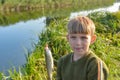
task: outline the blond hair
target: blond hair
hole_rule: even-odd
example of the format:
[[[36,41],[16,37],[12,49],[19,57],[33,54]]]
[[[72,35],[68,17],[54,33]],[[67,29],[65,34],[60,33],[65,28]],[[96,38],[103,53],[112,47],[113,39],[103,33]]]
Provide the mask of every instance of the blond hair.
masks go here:
[[[68,30],[68,33],[76,33],[89,34],[93,35],[95,31],[95,26],[93,22],[90,18],[83,16],[78,16],[74,18],[69,21],[67,26]]]

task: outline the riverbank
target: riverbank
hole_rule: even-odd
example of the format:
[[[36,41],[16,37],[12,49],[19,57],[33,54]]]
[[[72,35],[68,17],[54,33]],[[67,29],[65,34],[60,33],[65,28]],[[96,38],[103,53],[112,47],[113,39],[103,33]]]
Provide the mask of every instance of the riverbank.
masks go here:
[[[60,8],[71,7],[71,4],[73,7],[73,4],[75,9],[76,6],[80,7],[84,7],[81,9],[83,9],[87,8],[88,10],[91,5],[93,8],[102,7],[103,5],[103,7],[111,5],[111,4],[116,1],[112,0],[104,0],[104,4],[102,1],[103,0],[93,0],[95,1],[91,0],[85,0],[87,1],[81,0],[76,0],[78,1],[70,0],[56,0],[58,1],[52,0],[29,0],[25,1],[27,0],[22,0],[18,1],[18,0],[17,1],[11,0],[1,0],[0,5],[0,11],[5,12],[18,12],[22,11],[37,10],[35,9],[39,10],[43,9]]]
[[[59,58],[64,55],[70,52],[71,51],[70,46],[69,46],[65,36],[66,34],[66,27],[65,27],[68,21],[68,18],[64,17],[66,18],[53,19],[53,20],[50,24],[46,26],[46,31],[41,34],[39,38],[40,38],[40,40],[36,47],[35,51],[30,55],[26,55],[27,62],[28,63],[18,70],[20,71],[18,72],[17,73],[15,69],[12,73],[12,71],[9,71],[10,73],[9,79],[10,78],[14,80],[47,80],[47,73],[45,64],[44,47],[46,43],[48,43],[51,50],[53,54],[52,53],[54,60],[54,67],[53,76],[53,80],[55,80],[56,72],[56,65]],[[120,78],[120,67],[119,69],[120,63],[120,25],[120,12],[112,13],[96,12],[89,15],[88,15],[95,23],[96,27],[97,41],[91,47],[92,50],[103,60],[104,60],[108,67],[110,72],[109,79],[107,80],[119,80]],[[1,78],[5,78],[7,77],[3,74],[1,74],[0,76]]]
[[[66,2],[61,4],[59,2],[60,6],[59,7],[55,7],[54,5],[55,4],[50,3],[52,4],[48,3],[50,4],[46,3],[42,4],[43,3],[38,3],[34,5],[32,3],[29,5],[28,6],[24,4],[19,3],[21,4],[19,5],[16,1],[16,6],[14,6],[15,3],[11,5],[10,6],[11,2],[7,2],[9,0],[6,0],[6,2],[7,3],[5,3],[1,5],[0,6],[1,11],[0,12],[0,25],[5,26],[9,25],[14,24],[21,21],[27,21],[31,19],[39,19],[37,18],[45,16],[48,17],[61,17],[70,16],[71,12],[77,12],[87,10],[92,10],[100,8],[106,7],[113,4],[114,1],[112,0],[108,1],[110,0],[106,0],[102,2],[102,0],[99,0],[99,3],[95,1],[98,1],[96,0],[93,1],[91,0],[84,1],[82,0],[79,5],[77,2],[71,3],[71,1]],[[32,7],[30,8],[28,8],[31,4]],[[41,6],[43,5],[43,7],[39,7]],[[54,7],[50,7],[53,6],[54,6]],[[94,4],[96,5],[93,5]],[[27,9],[26,7],[27,6]]]

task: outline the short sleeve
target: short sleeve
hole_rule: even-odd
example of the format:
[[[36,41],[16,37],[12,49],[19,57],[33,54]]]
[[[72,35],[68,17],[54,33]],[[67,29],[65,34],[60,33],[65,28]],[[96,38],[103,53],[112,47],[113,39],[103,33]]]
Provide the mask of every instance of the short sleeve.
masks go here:
[[[108,76],[108,72],[109,74],[108,69],[105,63],[101,60],[99,60],[93,59],[90,63],[88,68],[87,79],[88,80],[107,80]],[[102,62],[102,69],[100,63],[98,62]],[[99,76],[99,74],[100,74],[100,75]],[[101,75],[102,75],[102,76],[101,77]],[[100,77],[100,78],[99,79],[99,77]]]

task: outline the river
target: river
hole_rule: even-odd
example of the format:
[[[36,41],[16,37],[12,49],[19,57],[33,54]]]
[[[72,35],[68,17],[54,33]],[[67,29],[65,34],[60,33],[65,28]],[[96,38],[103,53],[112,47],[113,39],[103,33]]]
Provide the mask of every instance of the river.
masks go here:
[[[6,25],[5,26],[1,25],[0,26],[0,72],[5,72],[9,69],[13,67],[17,67],[17,68],[21,65],[25,64],[26,63],[26,59],[25,55],[27,55],[27,54],[32,52],[35,48],[34,44],[38,44],[37,43],[39,39],[38,35],[43,31],[45,30],[46,22],[46,17],[44,16],[42,17],[40,17],[36,19],[33,19],[25,21],[20,21],[14,24]],[[119,10],[120,8],[120,3],[118,2],[116,3],[115,3],[111,6],[105,8],[101,8],[92,10],[76,12],[71,12],[70,17],[71,18],[78,15],[83,15],[85,16],[92,12],[99,11],[106,11],[115,12]]]
[[[28,55],[27,54],[32,52],[34,49],[34,44],[38,44],[37,43],[39,39],[38,35],[44,30],[46,25],[45,22],[46,18],[44,17],[40,18],[39,18],[35,20],[31,20],[24,22],[22,22],[22,21],[15,24],[3,27],[4,26],[0,26],[0,71],[5,72],[10,68],[15,67],[19,67],[17,66],[25,64],[26,60],[26,56],[24,55]]]

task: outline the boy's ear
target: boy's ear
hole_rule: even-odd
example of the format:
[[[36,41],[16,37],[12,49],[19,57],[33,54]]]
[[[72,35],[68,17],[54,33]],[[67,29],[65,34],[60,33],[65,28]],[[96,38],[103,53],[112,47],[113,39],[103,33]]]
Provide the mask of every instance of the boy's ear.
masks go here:
[[[92,44],[96,41],[96,37],[98,36],[94,35],[91,37],[91,44]]]

